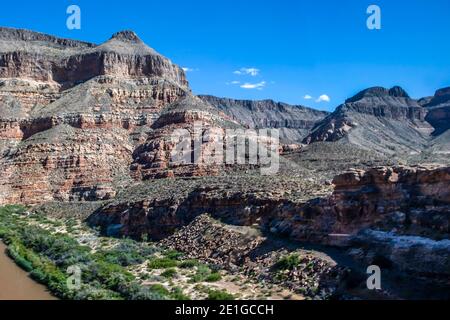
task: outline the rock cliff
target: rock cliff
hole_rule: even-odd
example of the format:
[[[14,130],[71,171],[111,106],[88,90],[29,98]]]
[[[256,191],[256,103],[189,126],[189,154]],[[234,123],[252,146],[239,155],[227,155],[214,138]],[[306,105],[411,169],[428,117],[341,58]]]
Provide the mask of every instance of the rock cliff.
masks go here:
[[[221,110],[244,126],[253,129],[275,128],[280,130],[280,137],[287,143],[300,143],[309,134],[311,129],[329,113],[302,106],[294,106],[270,100],[253,101],[247,100],[238,100],[204,95],[199,97]]]

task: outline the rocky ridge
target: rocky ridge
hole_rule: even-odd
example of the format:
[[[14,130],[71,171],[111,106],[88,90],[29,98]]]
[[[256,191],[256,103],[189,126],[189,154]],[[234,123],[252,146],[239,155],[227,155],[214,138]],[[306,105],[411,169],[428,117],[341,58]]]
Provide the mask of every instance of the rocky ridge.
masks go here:
[[[304,143],[310,144],[319,141],[337,141],[342,139],[356,147],[374,151],[391,156],[396,156],[404,159],[411,155],[420,154],[428,149],[435,141],[435,136],[444,131],[438,128],[437,120],[430,108],[426,108],[427,100],[429,104],[431,99],[413,100],[401,87],[394,87],[390,89],[375,87],[364,90],[348,100],[316,126],[308,137],[304,139]],[[438,107],[439,119],[445,119],[445,113]],[[438,98],[433,98],[433,101],[441,101],[439,97],[443,91],[438,91]]]
[[[270,100],[255,101],[245,100],[238,100],[204,95],[199,97],[222,111],[247,128],[254,129],[259,129],[274,128],[280,130],[280,137],[286,144],[301,143],[316,123],[324,119],[329,113],[302,106],[294,106]]]

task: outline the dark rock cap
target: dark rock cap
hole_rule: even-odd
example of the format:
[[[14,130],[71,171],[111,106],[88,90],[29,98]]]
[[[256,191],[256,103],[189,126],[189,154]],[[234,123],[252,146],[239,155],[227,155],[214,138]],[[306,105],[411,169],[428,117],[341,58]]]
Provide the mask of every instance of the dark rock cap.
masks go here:
[[[443,88],[436,91],[435,96],[436,97],[449,96],[450,99],[450,87],[445,87],[447,88]]]
[[[360,92],[351,98],[346,100],[346,103],[349,103],[358,101],[364,98],[375,97],[388,97],[386,96],[394,97],[398,97],[409,98],[408,94],[404,89],[399,86],[395,86],[390,89],[389,89],[382,87],[372,87],[364,90]]]
[[[432,98],[425,106],[426,107],[433,107],[444,104],[448,105],[450,102],[450,87],[445,87],[447,88],[444,88],[437,90],[435,94]]]
[[[125,30],[116,33],[110,38],[122,41],[139,43],[143,41],[138,37],[136,33],[130,30]]]

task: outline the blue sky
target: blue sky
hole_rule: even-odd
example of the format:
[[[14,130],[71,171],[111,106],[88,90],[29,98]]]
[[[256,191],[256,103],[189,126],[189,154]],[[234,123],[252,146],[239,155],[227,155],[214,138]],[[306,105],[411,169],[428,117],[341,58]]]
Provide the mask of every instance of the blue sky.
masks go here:
[[[183,0],[131,0],[123,1],[61,0],[57,1],[3,1],[0,13],[0,25],[30,29],[65,37],[100,43],[108,39],[117,30],[132,29],[149,45],[181,66],[192,69],[187,76],[195,93],[250,99],[269,98],[290,103],[309,105],[319,109],[332,110],[350,96],[367,87],[377,85],[386,86],[401,85],[414,97],[431,96],[438,87],[450,86],[450,0],[350,0],[342,1],[320,0]],[[80,5],[83,24],[81,30],[67,30],[66,25],[66,8],[72,4]],[[371,31],[366,28],[366,9],[372,3],[381,7],[382,29]],[[327,95],[331,101],[315,102],[322,95]],[[312,99],[305,99],[308,94]]]

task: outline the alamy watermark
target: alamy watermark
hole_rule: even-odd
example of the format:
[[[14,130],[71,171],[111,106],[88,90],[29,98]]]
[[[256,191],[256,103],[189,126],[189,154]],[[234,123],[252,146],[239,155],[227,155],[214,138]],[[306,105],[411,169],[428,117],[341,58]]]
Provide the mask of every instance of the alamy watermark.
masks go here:
[[[368,278],[366,282],[367,288],[370,290],[381,290],[381,270],[379,266],[375,265],[372,265],[367,268],[367,272],[370,276]]]
[[[175,145],[171,153],[170,166],[176,166],[192,164],[199,165],[253,165],[259,167],[262,175],[274,175],[279,171],[280,138],[279,130],[275,129],[225,129],[218,127],[204,127],[202,122],[195,122],[191,130],[185,129],[177,129],[171,136],[171,140]]]
[[[69,275],[66,281],[67,288],[74,291],[76,290],[80,290],[82,285],[81,278],[82,274],[81,269],[78,265],[73,265],[68,267],[66,272]]]
[[[368,29],[371,30],[380,30],[381,28],[381,8],[377,5],[370,5],[367,9],[367,14],[369,14],[370,15],[367,20],[366,24]]]
[[[66,12],[69,16],[66,21],[66,25],[69,30],[80,30],[81,28],[81,10],[79,6],[77,5],[71,5],[67,8]]]

